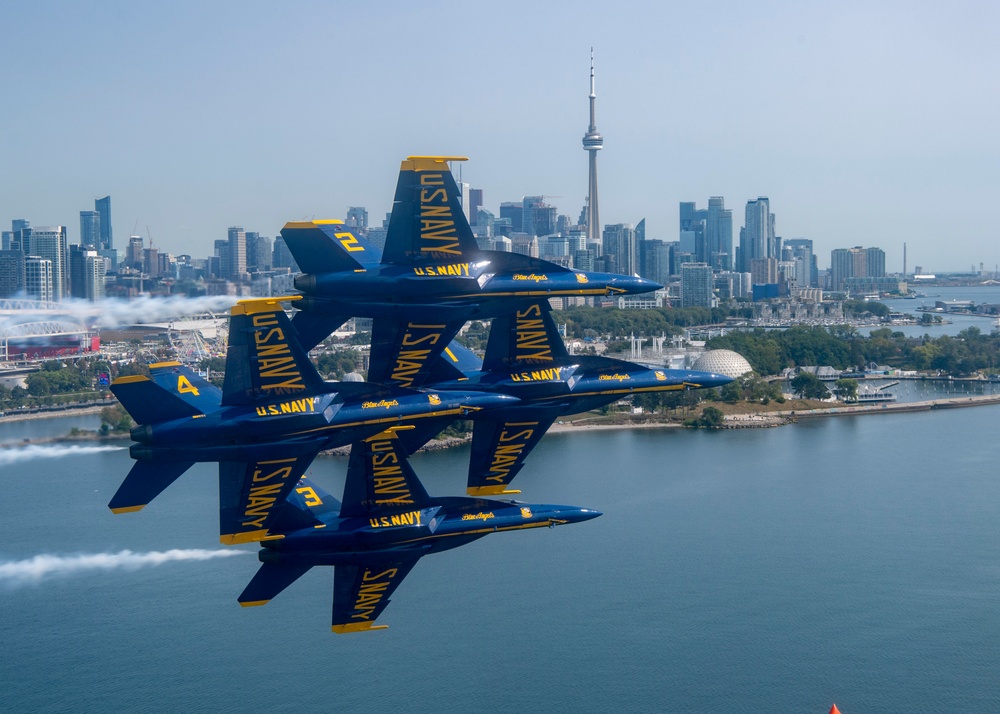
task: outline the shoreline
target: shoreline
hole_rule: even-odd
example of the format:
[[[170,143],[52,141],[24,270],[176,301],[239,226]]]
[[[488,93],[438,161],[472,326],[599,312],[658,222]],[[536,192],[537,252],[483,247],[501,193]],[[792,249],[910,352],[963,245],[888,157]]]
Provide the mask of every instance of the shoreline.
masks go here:
[[[725,415],[722,429],[765,428],[787,425],[801,419],[913,412],[995,405],[1000,404],[1000,395],[976,395],[967,397],[959,397],[899,403],[887,403],[857,406],[840,406],[816,409],[761,412],[751,411]],[[608,423],[592,423],[586,418],[574,422],[554,423],[547,433],[578,433],[628,429],[687,428],[679,421],[662,421],[650,420],[638,422]],[[0,445],[0,448],[71,441],[102,441],[129,440],[127,434],[115,433],[100,435],[96,431],[82,430],[79,434],[24,439],[18,442]],[[16,421],[96,414],[105,407],[89,406],[73,410],[71,414],[47,412],[21,415],[5,420]],[[470,433],[467,438],[452,437],[428,442],[420,451],[433,451],[461,446],[471,441]],[[319,452],[321,456],[346,456],[349,452],[349,445]]]

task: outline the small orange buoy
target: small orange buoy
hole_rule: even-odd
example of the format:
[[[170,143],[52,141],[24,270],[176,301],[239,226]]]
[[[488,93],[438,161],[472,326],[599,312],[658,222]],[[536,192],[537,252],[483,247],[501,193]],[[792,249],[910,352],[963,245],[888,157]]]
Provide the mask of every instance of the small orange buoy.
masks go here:
[[[836,705],[837,704],[833,704],[829,713],[830,714],[841,714],[840,711]]]

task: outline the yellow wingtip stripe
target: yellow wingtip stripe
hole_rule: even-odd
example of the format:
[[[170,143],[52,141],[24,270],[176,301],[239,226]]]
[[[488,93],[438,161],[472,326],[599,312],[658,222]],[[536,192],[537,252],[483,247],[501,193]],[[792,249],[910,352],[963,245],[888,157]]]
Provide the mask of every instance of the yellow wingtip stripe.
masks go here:
[[[224,534],[220,535],[220,543],[226,545],[234,545],[262,541],[268,534],[267,529],[262,529],[243,533],[229,534]]]
[[[132,383],[147,381],[151,381],[146,375],[129,375],[116,378],[112,383],[112,386],[121,384]]]
[[[293,301],[302,299],[302,295],[292,295],[290,296],[284,296],[243,300],[240,301],[231,308],[231,315],[250,315],[271,312],[284,311],[279,303]]]
[[[168,367],[181,366],[181,362],[175,360],[173,361],[166,361],[154,363],[149,365],[149,369],[155,369],[159,368]]]
[[[332,625],[332,632],[340,634],[363,631],[388,629],[388,625],[376,625],[372,622],[360,622],[358,623],[350,623],[338,625]]]
[[[111,508],[112,512],[116,514],[128,513],[132,512],[136,512],[144,508],[146,504],[131,506],[125,507]]]
[[[266,605],[271,600],[259,600],[257,601],[242,601],[239,603],[241,607],[254,607]]]

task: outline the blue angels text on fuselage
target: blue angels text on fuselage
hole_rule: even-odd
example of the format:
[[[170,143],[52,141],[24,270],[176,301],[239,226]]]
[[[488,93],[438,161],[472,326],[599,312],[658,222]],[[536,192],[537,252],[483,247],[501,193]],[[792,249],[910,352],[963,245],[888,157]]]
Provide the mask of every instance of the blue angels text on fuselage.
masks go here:
[[[243,606],[264,605],[313,566],[334,566],[333,632],[342,633],[384,628],[375,624],[397,587],[422,556],[454,548],[495,532],[548,527],[587,520],[602,515],[596,511],[576,507],[459,497],[430,498],[406,459],[407,452],[393,429],[353,443],[342,503],[306,479],[300,480],[273,522],[271,539],[263,542],[259,556],[262,566],[238,599]]]
[[[446,161],[461,157],[410,157],[402,163],[383,251],[355,236],[341,221],[330,220],[287,223],[280,233],[304,274],[297,277],[295,285],[305,296],[295,306],[302,311],[293,318],[305,348],[310,349],[350,317],[374,317],[371,381],[420,387],[431,364],[467,320],[497,318],[527,301],[560,296],[594,296],[639,294],[660,288],[657,283],[633,276],[578,271],[524,255],[479,249],[462,208],[458,189]],[[406,343],[407,334],[424,340],[418,346]]]
[[[110,388],[138,425],[132,431],[131,455],[137,461],[108,506],[115,512],[139,511],[195,462],[220,462],[220,535],[224,544],[251,541],[266,537],[270,518],[320,450],[345,445],[401,422],[441,421],[464,416],[480,409],[516,400],[512,397],[466,391],[441,393],[365,383],[325,383],[312,365],[278,299],[244,300],[232,309],[225,381],[222,391],[176,361],[151,365],[150,375],[117,378]]]

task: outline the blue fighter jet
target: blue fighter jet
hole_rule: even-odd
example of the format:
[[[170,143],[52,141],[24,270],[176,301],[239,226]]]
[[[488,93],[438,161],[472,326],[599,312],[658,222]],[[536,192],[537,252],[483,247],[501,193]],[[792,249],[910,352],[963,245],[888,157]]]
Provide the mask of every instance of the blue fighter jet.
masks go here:
[[[526,457],[557,418],[602,407],[632,394],[718,387],[733,381],[729,376],[701,371],[654,368],[606,357],[569,355],[546,301],[528,304],[512,313],[493,320],[484,361],[454,341],[444,352],[430,372],[427,384],[440,392],[474,390],[518,397],[517,403],[473,415],[473,437],[468,482],[468,495],[484,496],[519,492],[506,489],[523,466]],[[433,426],[427,425],[402,436],[411,452],[432,436]]]
[[[369,381],[411,387],[421,386],[429,368],[467,320],[496,318],[529,301],[558,296],[599,296],[643,293],[662,287],[654,282],[633,276],[578,271],[519,254],[479,249],[463,210],[458,189],[447,162],[465,157],[410,157],[402,162],[383,252],[356,236],[339,219],[287,223],[280,233],[303,273],[295,279],[295,285],[306,297],[295,305],[300,311],[293,320],[305,348],[309,350],[351,317],[374,317]]]
[[[462,497],[430,498],[407,461],[406,453],[393,428],[352,445],[342,504],[307,479],[302,479],[278,511],[269,537],[263,541],[258,560],[264,563],[238,599],[242,607],[264,605],[314,566],[334,566],[332,631],[340,633],[386,628],[375,624],[395,590],[422,556],[454,548],[495,532],[544,527],[584,521],[602,515],[597,511],[568,506],[546,505]]]
[[[220,540],[228,544],[256,541],[266,536],[276,507],[287,497],[319,451],[369,437],[394,424],[457,418],[488,407],[516,401],[513,397],[471,391],[449,392],[422,391],[365,383],[324,383],[297,340],[294,329],[279,302],[293,297],[242,301],[232,308],[224,388],[220,390],[177,361],[150,365],[151,377],[128,376],[115,379],[110,388],[138,425],[130,433],[135,443],[129,451],[136,462],[108,506],[116,513],[140,510],[196,462],[219,462],[220,488]]]

